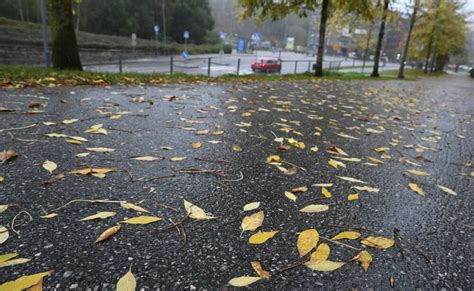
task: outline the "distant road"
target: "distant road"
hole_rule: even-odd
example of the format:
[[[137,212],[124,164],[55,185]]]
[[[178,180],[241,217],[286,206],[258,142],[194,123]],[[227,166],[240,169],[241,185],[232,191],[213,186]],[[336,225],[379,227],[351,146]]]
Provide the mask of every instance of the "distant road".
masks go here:
[[[280,57],[283,61],[281,74],[302,73],[307,72],[315,62],[316,57],[290,52],[274,53],[267,51],[257,51],[256,53],[250,54],[226,54],[221,57],[217,54],[193,55],[186,61],[180,56],[174,56],[173,68],[173,72],[181,72],[191,74],[207,74],[208,70],[208,59],[211,58],[210,72],[211,76],[218,76],[226,74],[234,74],[237,72],[238,60],[240,59],[239,75],[254,74],[250,68],[251,62],[265,58],[276,58]],[[150,73],[154,72],[165,73],[170,73],[170,56],[162,56],[164,57],[134,59],[122,61],[122,72],[133,72]],[[358,60],[347,59],[343,57],[325,56],[324,65],[325,69],[334,68],[338,66],[343,67],[338,71],[343,72],[361,72],[362,61]],[[119,72],[119,62],[117,58],[117,62],[104,64],[93,64],[84,66],[86,70],[102,72]],[[398,64],[389,63],[380,70],[392,70],[398,68]],[[373,64],[371,61],[367,61],[364,72],[369,73]],[[354,68],[346,68],[351,66],[357,66]]]

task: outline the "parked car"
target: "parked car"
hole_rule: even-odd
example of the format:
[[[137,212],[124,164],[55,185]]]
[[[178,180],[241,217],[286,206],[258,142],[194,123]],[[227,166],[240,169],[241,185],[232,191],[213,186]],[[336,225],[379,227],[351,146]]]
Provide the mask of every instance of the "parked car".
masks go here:
[[[474,78],[474,67],[470,69],[470,75],[473,79]]]
[[[281,65],[278,60],[274,59],[263,59],[259,62],[252,62],[251,65],[251,69],[255,72],[268,72],[266,73],[275,72],[280,72],[281,70]]]

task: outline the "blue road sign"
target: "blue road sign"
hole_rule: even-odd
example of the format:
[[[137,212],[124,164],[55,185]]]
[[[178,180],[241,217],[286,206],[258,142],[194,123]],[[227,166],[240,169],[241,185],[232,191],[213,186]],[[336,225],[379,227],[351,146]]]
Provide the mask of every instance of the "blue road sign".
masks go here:
[[[256,32],[252,34],[251,38],[252,40],[257,42],[260,41],[261,37],[260,33]]]
[[[184,35],[182,36],[186,39],[189,39],[190,35],[189,31],[184,31]]]
[[[245,50],[245,40],[240,38],[238,39],[237,50],[240,52],[244,52]]]
[[[155,34],[158,34],[160,30],[160,26],[159,25],[155,25],[154,28]]]
[[[187,51],[183,51],[181,54],[181,55],[185,60],[189,58],[189,53]]]

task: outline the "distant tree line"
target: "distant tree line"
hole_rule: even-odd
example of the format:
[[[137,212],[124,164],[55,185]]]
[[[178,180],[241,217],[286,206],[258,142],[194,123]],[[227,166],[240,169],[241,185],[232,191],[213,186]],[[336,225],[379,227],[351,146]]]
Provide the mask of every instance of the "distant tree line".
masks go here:
[[[123,36],[129,36],[135,32],[139,38],[151,39],[155,37],[153,28],[155,24],[160,26],[160,39],[163,39],[163,3],[166,17],[166,34],[167,40],[179,43],[184,43],[183,31],[188,30],[191,36],[189,42],[197,44],[219,42],[218,34],[212,32],[214,22],[208,0],[80,0],[72,0],[72,11],[75,30],[85,31],[93,33]],[[0,0],[0,16],[25,21],[40,23],[39,0]],[[48,0],[49,3],[57,0]]]

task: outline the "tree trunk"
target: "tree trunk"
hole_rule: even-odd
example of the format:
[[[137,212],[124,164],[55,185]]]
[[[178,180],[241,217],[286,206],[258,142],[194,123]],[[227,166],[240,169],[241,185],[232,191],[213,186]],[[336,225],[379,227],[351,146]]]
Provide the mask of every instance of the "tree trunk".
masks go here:
[[[386,22],[388,9],[390,0],[384,0],[384,5],[382,18],[378,39],[377,46],[374,59],[374,64],[373,71],[371,75],[371,77],[378,77],[380,76],[378,71],[379,67],[379,63],[380,59],[383,40],[384,35],[385,31],[385,24]]]
[[[78,32],[80,27],[80,4],[82,4],[78,1],[77,3],[76,1],[76,19],[75,28],[76,32]]]
[[[414,6],[409,28],[407,39],[405,45],[404,52],[401,60],[400,67],[398,75],[398,78],[404,78],[404,72],[405,62],[407,58],[412,31],[416,20],[416,16],[419,4],[419,0],[416,0]]]
[[[326,25],[328,17],[329,11],[329,4],[330,0],[323,0],[322,4],[321,15],[320,24],[319,39],[317,56],[315,72],[315,76],[319,76],[319,77],[323,76],[323,59],[325,47],[325,43]]]
[[[20,19],[23,22],[24,21],[23,10],[22,0],[18,0],[18,7]]]
[[[431,35],[429,41],[428,45],[426,58],[425,63],[424,70],[424,74],[427,74],[428,70],[429,60],[430,60],[431,52],[433,41],[433,35]]]
[[[52,58],[54,68],[63,69],[73,69],[82,70],[74,28],[74,22],[72,12],[72,5],[71,0],[49,0],[50,25],[52,33],[52,49],[53,53]]]

